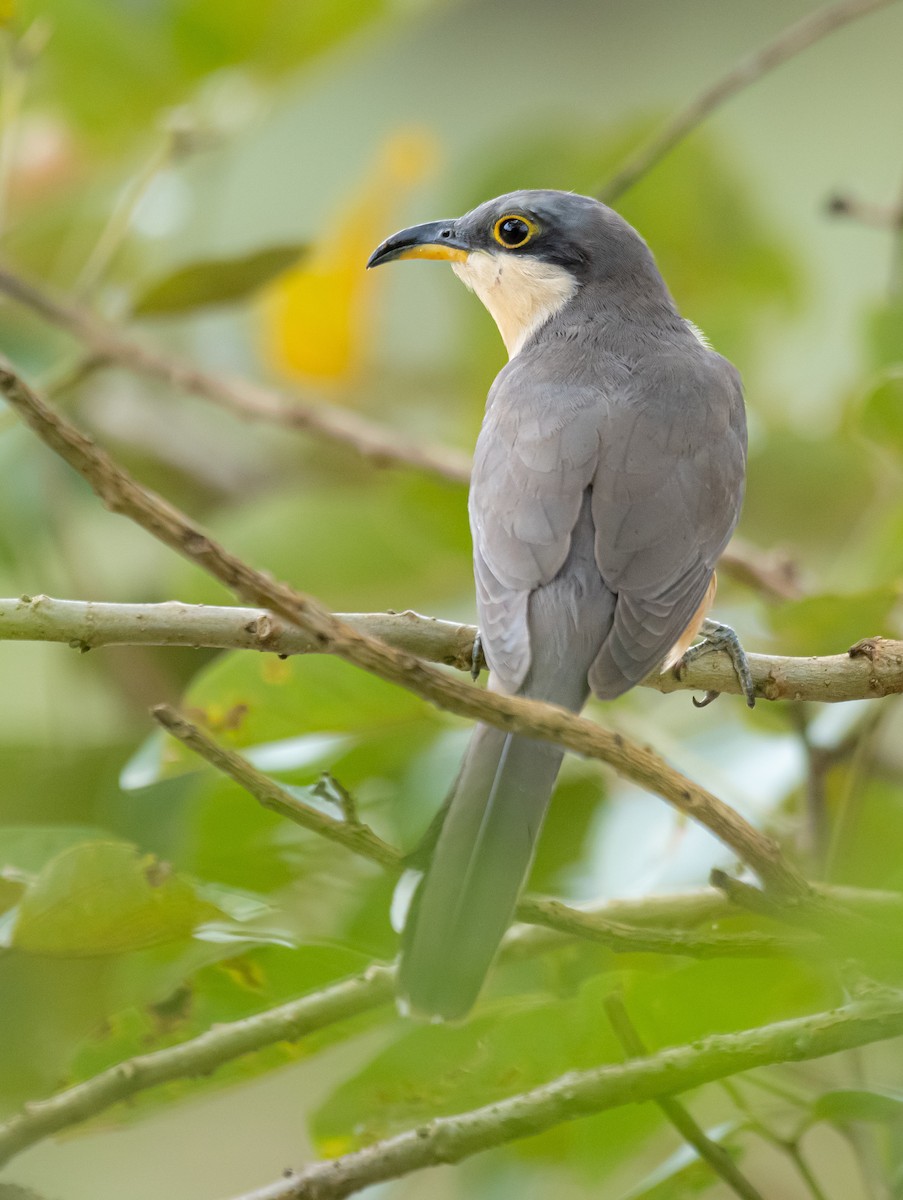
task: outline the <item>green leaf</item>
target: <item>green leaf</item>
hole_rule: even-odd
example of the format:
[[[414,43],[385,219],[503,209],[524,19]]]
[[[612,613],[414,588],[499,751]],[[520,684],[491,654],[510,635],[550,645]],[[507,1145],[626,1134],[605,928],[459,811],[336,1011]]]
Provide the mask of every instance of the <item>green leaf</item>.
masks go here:
[[[854,642],[865,636],[892,634],[891,614],[899,599],[900,591],[897,586],[887,585],[860,592],[843,595],[825,594],[783,604],[768,611],[771,625],[780,640],[780,652],[799,655],[843,654]]]
[[[438,1115],[452,1114],[523,1091],[575,1068],[620,1061],[623,1053],[602,1014],[602,999],[611,988],[610,976],[595,977],[574,997],[551,1000],[521,998],[513,1003],[497,1003],[464,1026],[399,1024],[399,1035],[359,1072],[336,1088],[312,1117],[311,1130],[321,1154],[333,1157]],[[613,1167],[662,1126],[663,1118],[653,1105],[632,1106],[554,1129],[510,1150],[521,1156],[562,1161],[596,1171]]]
[[[85,842],[65,850],[47,864],[16,906],[8,929],[11,947],[32,955],[76,957],[114,955],[188,937],[201,921],[221,914],[212,904],[201,899],[187,878],[170,873],[164,865],[124,842]]]
[[[829,804],[842,823],[837,833],[832,876],[836,882],[869,888],[886,888],[903,891],[903,864],[899,850],[903,842],[903,795],[898,778],[873,777],[863,780],[857,773],[855,758],[852,763],[838,770],[829,794]],[[903,971],[903,954],[900,947],[900,921],[894,921],[894,930],[888,930],[882,921],[875,929],[887,951],[896,957],[898,978]],[[849,812],[843,807],[855,786],[856,807]]]
[[[624,988],[625,1004],[651,1051],[693,1042],[712,1034],[747,1029],[830,1007],[840,1000],[831,966],[789,959],[783,960],[699,960],[688,963],[661,959],[645,960],[644,968],[625,973]]]
[[[227,510],[213,523],[211,531],[236,554],[267,569],[279,578],[303,582],[303,588],[337,611],[383,611],[404,606],[423,612],[442,611],[450,596],[473,596],[472,551],[463,489],[428,480],[419,480],[400,472],[362,478],[346,462],[332,464],[333,482],[315,486],[311,468],[293,475],[291,484]],[[186,565],[174,563],[172,575],[166,582],[167,591],[189,602],[230,603],[222,587]]]
[[[177,314],[205,307],[234,303],[245,299],[297,262],[307,250],[303,243],[271,247],[231,258],[201,260],[190,263],[150,283],[135,302],[133,312],[135,316],[155,316]]]
[[[12,870],[27,875],[35,875],[53,858],[69,847],[89,841],[102,840],[112,840],[109,833],[97,826],[81,825],[21,825],[0,826],[0,869]]]
[[[94,1039],[110,1037],[122,1013],[164,1004],[198,972],[211,963],[236,957],[236,947],[211,944],[194,940],[173,942],[124,955],[87,958],[53,958],[17,953],[0,954],[0,992],[3,1018],[0,1022],[0,1107],[17,1106],[28,1098],[53,1092],[70,1076],[73,1055],[94,1044]],[[132,1044],[131,1055],[146,1050],[153,1039],[143,1027],[144,1041]],[[109,1066],[120,1058],[103,1063]]]
[[[121,1009],[100,1027],[100,1032],[82,1040],[71,1072],[75,1081],[86,1079],[135,1055],[191,1039],[216,1026],[246,1018],[329,985],[364,969],[368,960],[355,952],[336,946],[304,945],[287,949],[275,946],[245,950],[213,947],[218,957],[172,983],[169,990]],[[140,1094],[112,1114],[120,1121],[133,1120],[180,1099],[222,1089],[241,1081],[254,1078],[357,1035],[385,1015],[377,1010],[309,1034],[297,1042],[282,1041],[218,1066],[217,1071],[203,1078],[185,1078]],[[102,1121],[108,1124],[111,1114],[103,1113]]]
[[[820,559],[828,569],[838,570],[838,560],[859,552],[863,512],[872,504],[875,494],[874,453],[856,438],[819,436],[814,429],[804,434],[783,427],[752,443],[749,465],[749,489],[744,503],[743,528],[746,536],[760,546],[781,545],[803,566]]]
[[[273,656],[238,652],[223,654],[196,677],[182,703],[188,715],[224,743],[244,751],[261,769],[298,779],[302,783],[312,782],[326,769],[332,770],[347,785],[385,768],[388,761],[405,764],[424,734],[436,732],[437,718],[413,695],[334,659],[321,656],[299,657],[282,662]],[[175,742],[168,742],[156,771],[171,776],[198,769],[199,759]],[[143,784],[154,780],[153,759],[145,747],[125,770],[127,779],[140,777]],[[349,774],[348,761],[359,763]],[[378,742],[383,753],[374,758]],[[336,764],[346,764],[344,775]]]
[[[882,447],[888,447],[899,453],[903,452],[903,369],[884,374],[865,396],[860,412],[860,428],[865,435]]]
[[[903,362],[903,299],[895,298],[875,309],[868,315],[866,327],[866,341],[872,360],[876,366],[883,367]]]
[[[19,879],[12,878],[4,874],[0,874],[0,914],[5,913],[16,904],[27,886],[25,882]]]
[[[822,1094],[813,1102],[813,1114],[816,1119],[831,1121],[841,1124],[851,1121],[862,1121],[879,1123],[899,1120],[903,1114],[903,1092],[887,1089],[837,1089]]]
[[[353,4],[336,4],[334,0],[305,0],[304,4],[285,4],[283,0],[257,0],[253,5],[240,0],[196,0],[169,5],[139,5],[125,12],[119,5],[86,4],[81,0],[53,0],[54,35],[46,52],[56,102],[81,133],[109,144],[120,162],[129,137],[146,136],[152,119],[166,105],[183,104],[194,80],[225,76],[227,86],[232,67],[253,79],[265,81],[287,71],[297,72],[303,64],[390,10],[387,0],[360,0]]]

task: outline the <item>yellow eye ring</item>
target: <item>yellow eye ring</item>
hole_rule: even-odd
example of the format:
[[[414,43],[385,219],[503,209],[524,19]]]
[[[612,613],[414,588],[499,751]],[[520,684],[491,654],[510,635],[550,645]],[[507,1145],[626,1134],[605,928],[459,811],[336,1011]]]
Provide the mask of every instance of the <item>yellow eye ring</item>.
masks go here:
[[[502,246],[507,249],[518,249],[527,244],[535,235],[538,231],[538,226],[532,221],[520,214],[512,213],[500,217],[495,224],[492,231],[494,239]]]

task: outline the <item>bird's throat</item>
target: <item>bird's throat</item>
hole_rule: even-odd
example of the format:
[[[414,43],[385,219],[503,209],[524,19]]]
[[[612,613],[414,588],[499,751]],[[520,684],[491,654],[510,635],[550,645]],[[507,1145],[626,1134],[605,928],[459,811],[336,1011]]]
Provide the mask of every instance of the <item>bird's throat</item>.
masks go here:
[[[510,358],[514,357],[533,334],[562,308],[575,294],[579,285],[570,273],[560,266],[533,258],[506,253],[497,254],[473,250],[464,262],[452,262],[452,270],[476,294],[496,322]]]

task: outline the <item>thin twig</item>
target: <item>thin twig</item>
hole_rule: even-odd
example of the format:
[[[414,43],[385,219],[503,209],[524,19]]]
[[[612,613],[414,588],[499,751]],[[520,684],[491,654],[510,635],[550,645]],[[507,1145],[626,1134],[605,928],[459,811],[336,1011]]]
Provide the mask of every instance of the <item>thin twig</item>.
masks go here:
[[[903,230],[903,206],[888,206],[862,200],[849,193],[837,193],[829,197],[825,208],[830,215],[847,217],[859,223],[876,229],[895,231]]]
[[[75,293],[82,299],[90,298],[117,255],[129,233],[137,210],[154,181],[171,160],[177,137],[172,130],[166,130],[140,168],[125,184],[83,266],[75,285]]]
[[[876,964],[883,969],[903,953],[903,926],[898,919],[888,914],[854,912],[847,906],[824,898],[817,906],[781,903],[756,887],[732,878],[716,867],[710,874],[710,882],[721,890],[739,908],[745,908],[751,913],[813,932],[827,941],[841,970],[853,969],[860,975],[859,963]]]
[[[893,205],[883,205],[863,200],[849,193],[836,193],[827,200],[826,211],[832,215],[850,218],[865,226],[892,233],[893,241],[888,283],[889,299],[897,298],[903,288],[903,196]]]
[[[762,593],[767,599],[781,601],[801,599],[805,594],[797,563],[785,552],[778,550],[765,554],[735,536],[729,546],[722,554],[718,562],[719,575],[724,574]]]
[[[745,1200],[763,1200],[761,1193],[748,1181],[730,1155],[723,1146],[709,1138],[682,1103],[673,1097],[661,1096],[655,1102],[680,1135],[733,1191]],[[649,1053],[630,1018],[620,994],[614,991],[605,1000],[605,1009],[615,1034],[629,1058],[647,1058]]]
[[[368,826],[331,817],[306,804],[253,766],[245,758],[219,744],[169,706],[157,705],[152,711],[154,717],[165,730],[253,795],[262,805],[317,834],[341,845],[389,870],[400,871],[403,865],[401,852],[378,837]]]
[[[796,1166],[798,1172],[806,1184],[814,1200],[829,1200],[821,1187],[804,1157],[798,1144],[794,1141],[785,1145],[786,1152]]]
[[[596,912],[580,912],[552,899],[524,896],[517,905],[517,919],[568,935],[602,944],[615,951],[631,953],[655,953],[702,958],[800,956],[826,954],[823,940],[812,936],[787,937],[759,931],[731,933],[703,933],[663,928],[639,928]],[[246,758],[218,743],[167,704],[153,708],[153,716],[164,729],[214,767],[234,780],[263,806],[393,872],[401,871],[404,858],[398,849],[383,841],[367,826],[358,821],[338,820],[318,811],[250,764]]]
[[[827,1200],[803,1156],[799,1144],[800,1137],[811,1122],[811,1113],[807,1115],[799,1134],[788,1138],[777,1133],[751,1108],[742,1092],[732,1081],[725,1079],[720,1081],[720,1085],[728,1094],[736,1106],[746,1117],[746,1128],[759,1136],[762,1140],[790,1158],[811,1194],[814,1200]],[[762,1087],[761,1082],[750,1076],[746,1082],[757,1083]]]
[[[0,1167],[25,1149],[62,1130],[78,1124],[139,1093],[170,1081],[206,1075],[237,1057],[283,1041],[295,1042],[311,1032],[333,1025],[391,1002],[394,991],[394,967],[372,966],[362,973],[303,997],[239,1021],[224,1023],[180,1044],[137,1056],[44,1100],[30,1101],[23,1110],[0,1124]],[[638,934],[643,927],[715,922],[736,912],[721,894],[709,888],[690,892],[602,902],[590,914],[614,927],[627,921]],[[563,936],[548,927],[518,924],[506,934],[499,961],[518,961],[554,950],[566,942]],[[903,899],[897,894],[845,888],[825,889],[825,894],[852,907],[901,915]],[[753,1076],[749,1082],[767,1086]]]
[[[470,481],[471,460],[462,450],[412,441],[399,432],[322,402],[311,404],[253,382],[208,372],[127,337],[74,305],[63,303],[20,277],[0,267],[0,291],[78,339],[88,350],[86,371],[90,372],[105,363],[116,364],[195,394],[245,418],[292,428],[342,444],[375,463],[406,467],[460,484]],[[719,571],[775,600],[797,599],[803,594],[794,563],[781,553],[765,554],[735,538],[719,561]]]
[[[731,1034],[714,1035],[690,1046],[678,1047],[620,1065],[573,1072],[532,1090],[456,1116],[439,1118],[355,1152],[305,1168],[297,1174],[234,1198],[238,1200],[338,1200],[366,1187],[428,1167],[455,1162],[498,1145],[534,1135],[559,1124],[625,1104],[656,1100],[742,1071],[779,1062],[804,1061],[903,1034],[903,996],[892,994],[880,999],[855,1002],[840,1009]]]
[[[784,937],[756,930],[731,933],[705,933],[659,928],[640,929],[635,926],[618,922],[594,912],[581,912],[554,900],[523,896],[517,905],[517,916],[520,921],[548,928],[570,936],[599,943],[615,951],[630,953],[654,953],[702,958],[739,957],[769,958],[777,956],[801,957],[826,955],[830,952],[820,938],[814,936]]]
[[[144,645],[245,650],[289,656],[320,652],[321,646],[308,634],[261,609],[188,604],[175,601],[147,604],[62,600],[42,595],[0,599],[0,640],[61,642],[81,651],[112,645]],[[903,692],[903,642],[882,640],[872,657],[844,655],[805,658],[749,654],[749,664],[758,696],[770,700],[815,700],[828,703],[872,698]],[[336,614],[337,618],[360,632],[422,658],[470,673],[476,627],[408,612]],[[697,658],[678,678],[672,673],[650,675],[642,685],[662,692],[715,690],[739,695],[739,685],[729,661],[718,653]]]
[[[240,417],[297,429],[348,447],[368,459],[381,464],[402,465],[433,474],[456,483],[467,483],[471,472],[469,456],[453,449],[415,442],[400,431],[381,426],[357,414],[323,403],[312,403],[250,381],[209,372],[131,339],[78,307],[61,302],[7,270],[0,268],[0,292],[29,308],[49,322],[69,332],[90,350],[95,359],[127,368],[202,397]]]
[[[44,1100],[30,1101],[22,1111],[0,1124],[0,1166],[25,1149],[63,1129],[71,1127],[140,1092],[173,1080],[204,1076],[230,1060],[281,1041],[295,1042],[312,1032],[392,1001],[394,990],[394,968],[371,966],[365,972],[299,999],[242,1020],[216,1026],[187,1042],[129,1059],[84,1082]]]
[[[677,772],[654,753],[622,736],[549,704],[484,691],[447,676],[433,666],[364,635],[334,617],[311,598],[255,570],[223,548],[171,504],[140,484],[57,411],[52,410],[0,359],[0,392],[41,439],[85,478],[109,510],[125,515],[152,535],[206,571],[246,602],[263,605],[309,634],[328,653],[402,687],[447,710],[515,732],[525,732],[562,745],[576,753],[605,761],[623,776],[658,795],[686,815],[704,826],[755,870],[767,887],[795,902],[811,901],[814,895],[803,876],[785,860],[777,843],[757,830],[716,797]]]
[[[725,74],[666,122],[650,140],[632,153],[620,167],[597,192],[600,199],[610,204],[631,187],[709,116],[731,98],[760,79],[774,69],[828,35],[849,23],[889,5],[895,0],[840,0],[840,2],[808,14],[800,20],[787,28],[760,50],[740,60]]]

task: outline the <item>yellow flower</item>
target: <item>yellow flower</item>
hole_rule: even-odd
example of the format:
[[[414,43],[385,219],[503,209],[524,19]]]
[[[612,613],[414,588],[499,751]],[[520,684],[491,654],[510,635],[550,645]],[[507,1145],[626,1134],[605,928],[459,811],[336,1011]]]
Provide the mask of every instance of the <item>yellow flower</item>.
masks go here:
[[[267,363],[291,381],[341,393],[354,382],[369,351],[370,332],[376,322],[375,305],[383,281],[363,269],[372,248],[384,237],[406,193],[433,170],[437,159],[436,142],[426,130],[410,129],[393,134],[380,148],[374,164],[349,201],[339,206],[335,221],[322,231],[300,263],[277,277],[260,295],[262,353]]]

